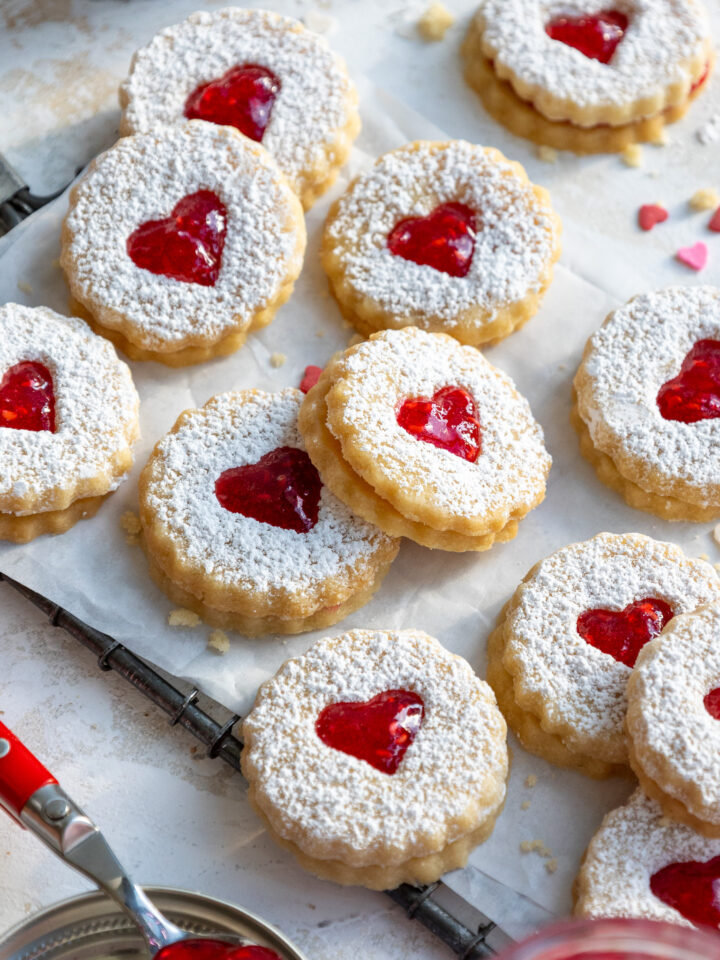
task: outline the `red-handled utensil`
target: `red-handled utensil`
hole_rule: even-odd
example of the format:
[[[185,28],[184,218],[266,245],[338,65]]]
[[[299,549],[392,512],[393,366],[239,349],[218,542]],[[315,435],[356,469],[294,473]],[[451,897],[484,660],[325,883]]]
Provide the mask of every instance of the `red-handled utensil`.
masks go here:
[[[164,917],[143,892],[129,877],[97,827],[60,787],[56,779],[8,728],[0,721],[0,805],[20,824],[36,834],[57,856],[93,881],[115,900],[140,929],[154,960],[281,960],[273,950],[237,939],[230,941],[196,937],[180,929]]]

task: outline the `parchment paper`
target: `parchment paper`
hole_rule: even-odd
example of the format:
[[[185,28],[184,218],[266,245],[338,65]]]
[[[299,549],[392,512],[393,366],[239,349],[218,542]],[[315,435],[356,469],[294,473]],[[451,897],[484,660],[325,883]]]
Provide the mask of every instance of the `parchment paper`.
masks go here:
[[[469,99],[450,113],[452,134],[494,145],[526,165],[531,178],[548,186],[564,223],[564,255],[540,313],[522,331],[486,353],[515,379],[543,426],[554,461],[546,501],[525,519],[515,540],[483,554],[461,555],[429,551],[406,541],[378,596],[334,630],[356,627],[421,627],[485,673],[485,641],[499,610],[531,565],[557,548],[604,530],[641,532],[680,543],[691,555],[706,553],[720,561],[709,527],[665,523],[629,508],[599,482],[581,456],[569,422],[570,386],[584,343],[611,309],[636,292],[676,282],[712,282],[718,279],[720,239],[703,229],[708,215],[689,214],[686,200],[696,188],[713,185],[720,145],[699,146],[693,132],[717,107],[717,80],[686,121],[672,128],[673,146],[645,149],[645,167],[630,171],[617,156],[580,159],[563,155],[556,166],[538,162],[531,147],[497,128]],[[149,582],[142,550],[127,544],[119,523],[123,511],[136,509],[136,480],[151,448],[185,407],[200,405],[218,391],[247,386],[274,389],[298,384],[307,363],[322,364],[352,336],[329,295],[317,257],[320,229],[330,202],[373,156],[413,138],[445,136],[435,126],[366,83],[361,87],[364,127],[358,147],[335,189],[309,213],[306,264],[293,296],[271,324],[234,356],[190,369],[170,370],[155,364],[130,364],[141,396],[142,437],[132,475],[92,519],[55,538],[43,538],[26,546],[0,545],[0,569],[46,595],[174,675],[189,679],[232,710],[247,711],[256,689],[287,657],[304,651],[320,634],[253,640],[233,635],[231,651],[222,658],[206,650],[209,627],[185,630],[166,625],[171,603]],[[511,738],[514,760],[507,805],[490,840],[472,854],[469,868],[446,879],[463,897],[492,913],[511,935],[519,935],[554,914],[569,913],[571,884],[584,849],[604,813],[625,798],[634,786],[629,779],[599,783],[553,767],[525,753]],[[0,298],[67,310],[66,287],[57,263],[60,222],[68,202],[62,197],[0,241]],[[710,247],[710,265],[699,277],[671,260],[676,247],[703,238]],[[650,234],[640,234],[634,222],[638,204],[662,199],[674,217]],[[521,853],[519,843],[539,839],[551,853]],[[275,350],[287,355],[287,363],[275,370],[268,359]],[[524,784],[530,775],[538,777],[533,789]]]

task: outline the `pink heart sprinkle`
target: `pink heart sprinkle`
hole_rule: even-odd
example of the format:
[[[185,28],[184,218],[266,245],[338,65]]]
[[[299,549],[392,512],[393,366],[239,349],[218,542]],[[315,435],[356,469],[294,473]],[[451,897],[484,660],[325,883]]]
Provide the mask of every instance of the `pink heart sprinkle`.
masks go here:
[[[708,250],[706,245],[702,242],[696,242],[693,246],[681,248],[676,252],[676,259],[681,263],[696,271],[702,270],[706,265],[708,258]]]
[[[308,365],[305,369],[304,375],[300,383],[299,388],[303,393],[307,394],[310,389],[316,385],[322,373],[322,368],[315,365]]]
[[[657,224],[667,220],[669,215],[667,210],[658,204],[648,204],[640,207],[638,213],[638,225],[645,231],[649,231]]]
[[[708,229],[715,232],[720,232],[720,207],[718,207],[708,224]]]

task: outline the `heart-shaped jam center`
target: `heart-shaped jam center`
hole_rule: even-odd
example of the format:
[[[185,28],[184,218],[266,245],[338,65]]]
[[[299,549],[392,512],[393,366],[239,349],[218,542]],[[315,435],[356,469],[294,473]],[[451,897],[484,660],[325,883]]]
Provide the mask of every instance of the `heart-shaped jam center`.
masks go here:
[[[650,880],[650,887],[653,894],[667,905],[676,910],[693,924],[717,927],[720,923],[720,855],[705,862],[693,861],[672,863],[653,874]]]
[[[661,387],[657,395],[657,404],[663,419],[688,423],[692,423],[702,420],[720,417],[720,341],[707,339],[699,341],[690,349],[682,363],[679,374]]]
[[[7,371],[0,382],[0,427],[26,430],[55,432],[55,398],[52,377],[45,365],[34,361],[26,361],[16,364]]]
[[[430,398],[410,398],[404,401],[398,409],[396,417],[398,424],[415,438],[432,444],[470,462],[475,462],[481,451],[481,434],[477,408],[474,397],[464,389],[457,386],[447,386],[440,389]]]
[[[581,637],[589,644],[629,667],[633,667],[642,648],[646,643],[658,635],[674,615],[672,608],[664,600],[647,598],[633,602],[620,611],[614,611],[603,609],[591,609],[580,615],[577,620],[577,630]]]
[[[570,16],[568,15],[558,16],[546,24],[545,31],[551,39],[559,41],[576,49],[585,56],[606,64],[610,61],[628,26],[628,19],[625,14],[616,10],[610,9],[591,15]]]
[[[279,954],[269,948],[251,944],[235,945],[226,943],[222,941],[208,938],[200,938],[183,941],[166,946],[155,955],[155,960],[280,960]]]
[[[711,690],[704,698],[704,705],[709,714],[715,719],[720,720],[720,686]]]
[[[317,471],[306,452],[292,447],[280,447],[267,454],[255,463],[226,470],[215,481],[215,494],[220,504],[227,510],[284,529],[306,534],[317,523],[322,484]]]
[[[472,209],[461,203],[446,203],[438,206],[428,216],[405,219],[397,223],[388,236],[387,245],[392,254],[421,265],[425,265],[455,277],[464,277],[469,271],[474,252],[476,232],[476,217]]]
[[[184,112],[187,119],[199,119],[221,125],[232,126],[251,139],[260,143],[270,119],[274,103],[281,89],[281,81],[271,70],[256,64],[246,64],[232,67],[222,77],[197,87],[187,99]]]
[[[390,775],[396,772],[408,748],[414,740],[424,719],[424,704],[422,698],[415,693],[403,690],[387,690],[367,701],[357,702],[338,702],[329,705],[322,710],[316,721],[316,733],[327,746],[348,754],[366,762],[376,769]]]
[[[180,281],[212,287],[216,283],[220,271],[227,227],[226,208],[214,192],[207,190],[200,190],[181,199],[166,218],[144,222],[127,239],[127,253],[138,267]]]

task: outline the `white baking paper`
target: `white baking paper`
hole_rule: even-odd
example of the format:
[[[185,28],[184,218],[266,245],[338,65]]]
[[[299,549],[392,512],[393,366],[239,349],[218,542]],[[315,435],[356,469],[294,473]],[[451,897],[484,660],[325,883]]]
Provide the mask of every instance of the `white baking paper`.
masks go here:
[[[690,554],[720,555],[707,527],[665,523],[629,508],[597,480],[591,467],[581,459],[569,421],[571,381],[586,340],[611,309],[636,292],[672,283],[714,282],[719,278],[720,238],[703,229],[708,216],[689,213],[686,200],[696,188],[713,185],[720,145],[700,146],[693,132],[717,108],[716,81],[686,121],[671,128],[672,146],[644,148],[645,166],[629,170],[618,157],[577,158],[563,155],[555,166],[538,161],[531,146],[509,135],[485,116],[471,93],[463,92],[447,111],[449,134],[496,146],[525,165],[532,179],[549,187],[564,224],[564,254],[540,313],[522,330],[486,354],[515,379],[543,426],[554,461],[545,502],[522,522],[516,540],[485,553],[462,555],[430,551],[406,541],[376,598],[337,627],[418,627],[434,635],[484,674],[486,639],[499,610],[530,566],[553,550],[604,530],[641,532],[680,543]],[[268,328],[252,336],[238,354],[194,368],[171,370],[155,364],[130,364],[141,396],[142,436],[133,473],[93,519],[82,522],[66,534],[22,546],[0,545],[0,568],[126,644],[132,650],[175,675],[190,680],[226,706],[241,713],[249,708],[256,689],[287,657],[303,652],[320,634],[250,640],[234,634],[230,652],[222,658],[206,650],[209,628],[179,629],[166,625],[171,603],[149,582],[142,550],[127,543],[119,522],[123,511],[136,509],[136,480],[151,448],[185,407],[202,405],[214,393],[238,387],[273,389],[298,384],[307,363],[322,364],[353,335],[330,298],[318,258],[319,231],[331,201],[373,156],[413,138],[443,136],[436,126],[366,83],[362,89],[364,131],[338,186],[308,214],[308,246],[304,270],[291,299]],[[525,753],[512,738],[513,766],[507,804],[490,840],[472,854],[469,868],[446,878],[450,886],[483,910],[491,903],[494,917],[514,936],[571,907],[571,886],[582,852],[605,812],[624,799],[633,788],[630,779],[599,782],[555,768]],[[64,196],[0,241],[0,299],[47,305],[65,312],[68,298],[58,262],[60,223],[68,202]],[[710,246],[710,266],[697,276],[671,259],[678,246],[703,238]],[[660,200],[671,210],[671,221],[643,235],[634,224],[638,204]],[[552,855],[520,852],[523,840],[540,840]],[[276,350],[287,355],[287,363],[274,370],[269,358]],[[529,776],[538,777],[535,787],[525,786]]]

